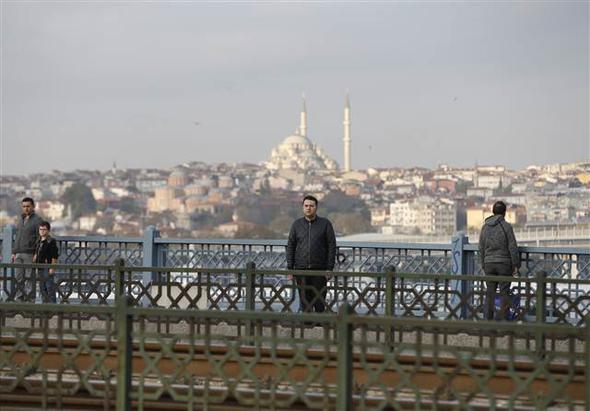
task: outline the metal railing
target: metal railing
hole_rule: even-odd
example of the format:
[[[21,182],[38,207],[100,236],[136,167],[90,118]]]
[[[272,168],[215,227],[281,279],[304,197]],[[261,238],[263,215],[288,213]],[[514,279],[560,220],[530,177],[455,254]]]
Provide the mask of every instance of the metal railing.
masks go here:
[[[269,312],[296,313],[302,311],[298,290],[305,289],[295,283],[292,276],[326,275],[326,272],[258,269],[253,262],[242,268],[184,268],[180,270],[168,267],[127,267],[121,259],[117,265],[70,265],[0,264],[0,297],[9,303],[24,294],[29,294],[23,300],[42,302],[41,293],[37,291],[42,281],[39,272],[50,267],[55,270],[56,300],[60,304],[112,305],[116,297],[117,278],[122,279],[120,285],[135,306],[175,309],[188,309],[230,311],[256,310]],[[324,301],[327,313],[336,313],[342,305],[349,304],[357,314],[376,316],[417,317],[452,320],[456,319],[471,320],[483,319],[486,282],[500,280],[495,276],[396,272],[395,267],[387,266],[383,272],[331,272],[325,289],[307,288],[313,299]],[[512,283],[511,294],[520,300],[513,314],[515,321],[557,323],[583,326],[585,317],[590,315],[590,279],[551,278],[540,270],[534,277],[504,278]],[[25,278],[19,282],[15,280],[16,270],[24,270]]]
[[[126,266],[145,267],[143,277],[138,273],[134,273],[138,285],[153,284],[152,275],[158,276],[153,268],[172,269],[173,278],[182,284],[193,283],[195,274],[189,270],[197,268],[218,269],[244,269],[250,261],[256,264],[257,269],[286,270],[285,240],[231,240],[163,239],[154,227],[148,227],[142,237],[101,237],[95,236],[77,237],[67,236],[58,238],[60,253],[59,261],[64,264],[103,265],[112,265],[122,258]],[[349,278],[352,283],[365,283],[366,274],[384,271],[388,267],[393,267],[397,273],[421,273],[445,275],[483,275],[477,256],[477,245],[469,243],[469,238],[459,232],[448,244],[402,244],[350,242],[339,241],[336,271],[360,273],[356,278]],[[569,247],[519,247],[522,263],[520,278],[533,278],[540,272],[545,272],[548,278],[568,280],[590,280],[590,249]],[[590,296],[590,289],[586,284],[564,281],[551,284],[553,294],[557,297],[551,301],[552,305],[562,306],[562,311],[572,304],[574,310],[568,314],[579,320],[588,309],[587,300]],[[451,285],[462,287],[453,298],[453,303],[461,296],[470,296],[470,304],[474,306],[481,305],[482,281],[466,281],[451,281]],[[278,276],[273,281],[270,275],[266,275],[267,280],[274,283],[271,287],[285,287],[284,293],[290,302],[288,311],[296,311],[298,307],[297,299],[290,283]],[[2,249],[3,263],[10,263],[10,252],[15,229],[11,226],[6,226],[3,233]],[[422,281],[414,281],[415,289],[421,293],[433,283],[432,278]],[[460,318],[469,318],[471,309],[463,303]],[[527,283],[519,282],[514,290],[520,293],[526,292]],[[190,307],[194,298],[188,295],[182,295],[180,300],[189,300],[186,306]],[[373,310],[370,303],[362,303],[360,309]],[[384,310],[381,302],[374,307],[379,313]],[[95,277],[101,277],[93,274],[89,278],[89,288]],[[226,295],[222,295],[220,301],[231,299]],[[526,309],[529,313],[534,307],[529,304]],[[68,300],[74,301],[77,297],[73,294]],[[216,293],[223,293],[223,285]],[[180,286],[176,286],[176,291],[180,292]]]
[[[111,265],[123,257],[127,266],[186,268],[196,267],[219,268],[243,268],[249,262],[253,262],[261,269],[286,269],[286,240],[176,239],[159,237],[159,232],[151,226],[144,231],[143,237],[85,236],[65,236],[57,237],[60,253],[59,263],[74,264]],[[389,266],[394,266],[397,272],[420,273],[483,274],[477,256],[477,244],[469,244],[469,238],[462,233],[458,233],[445,244],[381,243],[338,241],[338,252],[337,271],[378,272]],[[521,275],[525,277],[534,276],[537,271],[545,271],[550,278],[590,279],[590,249],[570,247],[519,247],[522,262]],[[9,225],[4,228],[2,242],[2,262],[9,263],[15,227]]]
[[[357,316],[349,305],[341,305],[338,314],[301,314],[243,311],[179,310],[134,307],[120,286],[115,306],[40,305],[8,303],[0,304],[0,316],[11,319],[2,326],[0,337],[0,404],[20,404],[26,402],[37,409],[60,408],[88,403],[104,409],[130,410],[132,403],[137,410],[169,408],[191,410],[197,407],[232,404],[260,409],[335,409],[339,411],[401,409],[536,409],[579,409],[590,403],[590,319],[586,319],[586,328],[549,324],[524,324],[489,322],[427,320],[386,316]],[[312,323],[318,326],[296,339],[283,326]],[[556,343],[550,348],[543,341],[531,347],[527,345],[531,335],[547,335]],[[21,324],[22,316],[43,318],[37,325]],[[156,320],[176,325],[164,332],[153,326]],[[84,326],[68,322],[72,316],[84,316],[89,323]],[[243,324],[243,334],[227,328],[223,324]],[[387,340],[374,339],[375,332],[389,335]]]

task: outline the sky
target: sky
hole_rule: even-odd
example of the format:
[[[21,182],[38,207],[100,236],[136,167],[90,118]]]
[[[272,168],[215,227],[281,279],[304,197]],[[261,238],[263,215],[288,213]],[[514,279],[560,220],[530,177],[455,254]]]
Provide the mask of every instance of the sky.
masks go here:
[[[109,169],[115,161],[119,168],[165,168],[191,161],[260,163],[268,159],[271,150],[298,127],[301,96],[305,93],[308,112],[308,136],[342,166],[343,109],[346,93],[350,93],[352,113],[352,168],[421,166],[433,168],[442,163],[461,167],[501,164],[517,170],[532,164],[589,161],[589,5],[588,1],[450,2],[326,2],[322,3],[224,2],[1,1],[1,175],[21,175],[52,170]]]

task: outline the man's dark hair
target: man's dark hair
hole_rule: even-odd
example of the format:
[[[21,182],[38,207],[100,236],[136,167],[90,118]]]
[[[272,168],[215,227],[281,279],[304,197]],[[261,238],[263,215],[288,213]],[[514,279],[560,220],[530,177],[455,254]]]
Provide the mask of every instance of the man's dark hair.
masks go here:
[[[492,210],[494,215],[505,215],[506,211],[507,208],[505,203],[502,201],[498,201],[494,203]]]
[[[44,227],[49,231],[50,231],[51,227],[50,223],[47,221],[42,221],[44,222],[40,223],[39,227]]]
[[[33,198],[30,197],[26,197],[22,199],[21,203],[28,202],[32,204],[34,207],[35,203],[34,201]]]
[[[309,200],[314,201],[314,202],[316,206],[318,205],[318,201],[317,198],[311,195],[307,195],[303,198],[302,203],[302,204],[307,200]]]

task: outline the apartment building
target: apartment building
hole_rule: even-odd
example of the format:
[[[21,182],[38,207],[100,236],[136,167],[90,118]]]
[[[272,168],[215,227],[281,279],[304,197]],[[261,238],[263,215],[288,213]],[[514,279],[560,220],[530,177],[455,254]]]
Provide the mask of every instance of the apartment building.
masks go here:
[[[390,204],[390,225],[394,228],[399,228],[403,231],[418,231],[423,234],[439,234],[452,233],[456,228],[456,221],[457,208],[454,201],[446,199],[440,199],[429,197],[419,197],[414,199],[402,200],[396,201]]]

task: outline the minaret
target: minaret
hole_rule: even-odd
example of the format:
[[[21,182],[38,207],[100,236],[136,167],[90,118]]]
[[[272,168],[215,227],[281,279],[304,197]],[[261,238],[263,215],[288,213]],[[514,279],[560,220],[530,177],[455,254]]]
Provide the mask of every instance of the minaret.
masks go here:
[[[305,94],[303,94],[302,97],[303,104],[302,106],[302,110],[300,114],[300,121],[299,134],[304,137],[308,136],[307,135],[307,114],[306,107]]]
[[[343,120],[344,132],[343,140],[344,146],[344,171],[347,172],[351,170],[351,126],[350,105],[349,96],[347,92],[344,113],[344,122]]]

